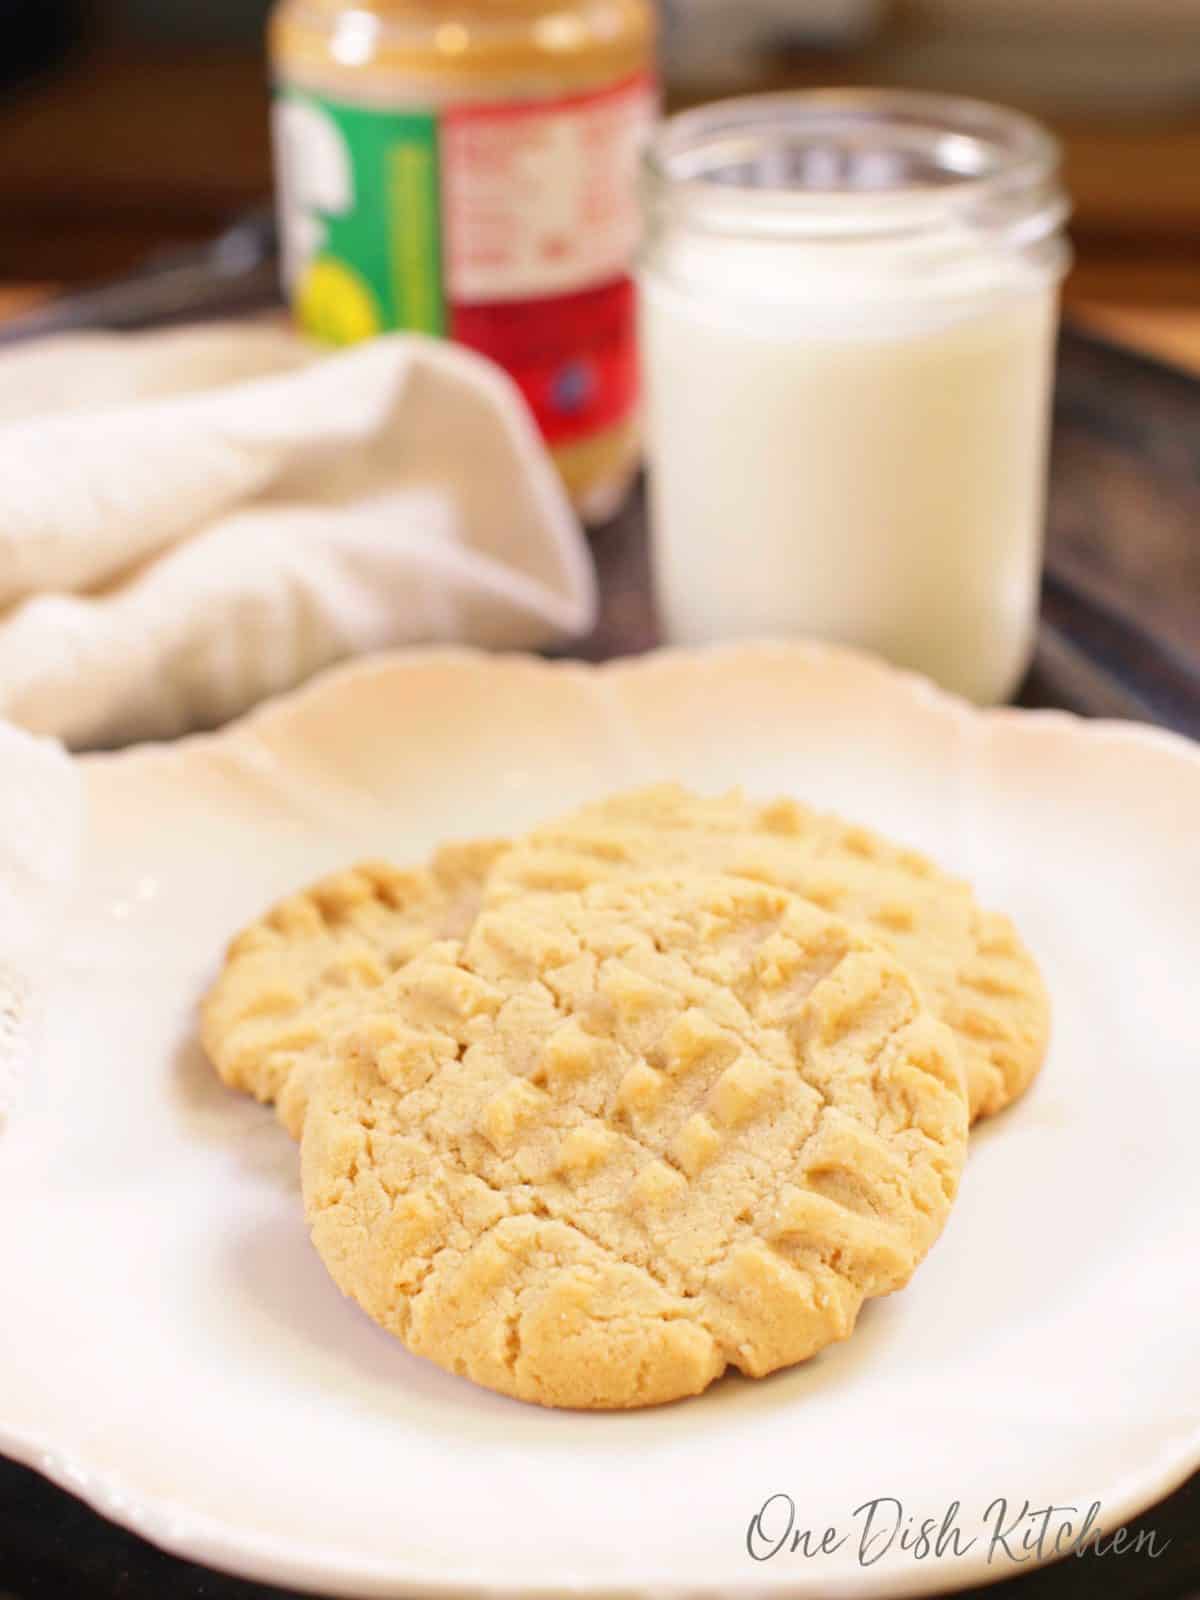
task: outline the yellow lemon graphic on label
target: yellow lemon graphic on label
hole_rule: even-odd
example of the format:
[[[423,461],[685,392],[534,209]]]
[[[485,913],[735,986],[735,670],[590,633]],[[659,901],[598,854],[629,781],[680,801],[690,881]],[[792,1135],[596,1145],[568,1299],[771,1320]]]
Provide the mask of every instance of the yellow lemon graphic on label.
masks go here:
[[[298,321],[306,332],[328,343],[340,346],[352,344],[378,333],[383,325],[373,292],[358,273],[340,261],[325,256],[315,261],[306,269],[299,283],[295,304]]]

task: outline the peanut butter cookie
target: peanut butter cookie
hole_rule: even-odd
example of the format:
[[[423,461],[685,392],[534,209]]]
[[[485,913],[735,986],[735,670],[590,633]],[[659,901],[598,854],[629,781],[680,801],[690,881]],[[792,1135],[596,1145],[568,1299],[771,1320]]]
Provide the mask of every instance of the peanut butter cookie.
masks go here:
[[[966,1097],[953,1034],[932,1016],[902,966],[844,922],[779,888],[745,879],[682,874],[509,899],[479,914],[465,940],[434,943],[369,994],[314,1082],[302,1139],[303,1191],[314,1244],[337,1284],[412,1351],[494,1390],[550,1406],[629,1408],[697,1394],[729,1366],[759,1377],[850,1335],[863,1300],[901,1287],[944,1226],[966,1151]]]
[[[755,805],[737,791],[717,797],[699,797],[676,785],[668,784],[616,796],[535,830],[495,863],[486,892],[491,904],[535,890],[564,890],[639,873],[680,868],[730,873],[783,887],[846,919],[886,947],[907,967],[936,1013],[956,1032],[966,1074],[972,1119],[998,1112],[1024,1092],[1042,1064],[1049,1034],[1049,1001],[1037,966],[1006,916],[981,909],[967,883],[949,876],[917,852],[894,845],[868,829],[811,810],[788,798]]]
[[[365,995],[434,940],[465,934],[477,910],[486,872],[506,847],[501,841],[489,840],[443,846],[428,867],[405,871],[382,863],[368,863],[331,876],[281,902],[231,941],[222,972],[200,1008],[202,1045],[224,1083],[276,1104],[279,1117],[293,1137],[298,1139],[307,1103],[311,1073],[333,1036]]]

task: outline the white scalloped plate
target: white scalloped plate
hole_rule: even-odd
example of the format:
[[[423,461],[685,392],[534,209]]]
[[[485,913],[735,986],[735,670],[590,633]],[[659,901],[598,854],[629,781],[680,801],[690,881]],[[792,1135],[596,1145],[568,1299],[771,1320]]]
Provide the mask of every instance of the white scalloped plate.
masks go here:
[[[455,653],[414,654],[351,665],[218,736],[83,761],[91,816],[84,883],[69,929],[43,1069],[0,1145],[0,1445],[167,1548],[251,1576],[352,1595],[875,1595],[930,1591],[1023,1571],[986,1540],[985,1507],[1102,1502],[1102,1523],[1117,1526],[1200,1465],[1200,1370],[1196,1358],[1200,1095],[1195,1013],[1200,896],[1200,753],[1186,742],[1140,728],[1018,712],[980,714],[872,661],[829,648],[769,646],[651,657],[601,668]],[[229,932],[287,888],[364,853],[417,859],[440,837],[516,829],[601,791],[668,775],[697,786],[792,792],[885,829],[974,878],[983,898],[1011,911],[1045,968],[1055,1004],[1054,1047],[1041,1080],[1018,1108],[980,1129],[951,1225],[907,1292],[869,1306],[853,1340],[764,1383],[728,1378],[699,1400],[626,1416],[555,1413],[504,1400],[414,1359],[338,1296],[309,1247],[299,1208],[295,1150],[268,1113],[221,1089],[199,1055],[193,1011]],[[863,1502],[887,1495],[918,1521],[959,1502],[960,1556],[857,1549]],[[793,1498],[798,1527],[849,1535],[836,1554],[750,1559],[746,1527],[769,1496]],[[785,1502],[775,1500],[765,1533],[777,1533]]]

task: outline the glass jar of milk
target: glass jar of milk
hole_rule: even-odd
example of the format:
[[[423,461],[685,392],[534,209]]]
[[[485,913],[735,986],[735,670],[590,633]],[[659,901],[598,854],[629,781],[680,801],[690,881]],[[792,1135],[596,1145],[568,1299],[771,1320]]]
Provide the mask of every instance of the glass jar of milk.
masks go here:
[[[1056,143],[1027,117],[977,102],[906,92],[832,90],[731,101],[681,114],[663,125],[646,158],[647,226],[640,277],[641,339],[646,372],[655,576],[665,635],[681,644],[739,636],[806,634],[867,647],[983,704],[1009,697],[1029,663],[1036,623],[1059,282],[1068,262]]]

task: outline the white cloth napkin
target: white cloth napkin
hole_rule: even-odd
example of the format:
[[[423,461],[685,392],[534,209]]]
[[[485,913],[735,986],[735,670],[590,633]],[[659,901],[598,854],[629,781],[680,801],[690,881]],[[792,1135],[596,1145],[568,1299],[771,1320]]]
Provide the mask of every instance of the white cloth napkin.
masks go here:
[[[58,746],[0,722],[0,1126],[12,1106],[32,1053],[35,1032],[42,1019],[38,1008],[47,989],[46,970],[52,958],[58,924],[75,878],[82,827],[82,798],[79,771]]]
[[[493,365],[457,347],[418,337],[393,335],[330,357],[280,326],[252,322],[153,334],[70,337],[0,357],[0,716],[78,746],[112,745],[214,725],[348,654],[401,644],[455,640],[495,648],[535,648],[587,630],[594,616],[594,578],[586,543],[516,387]]]

